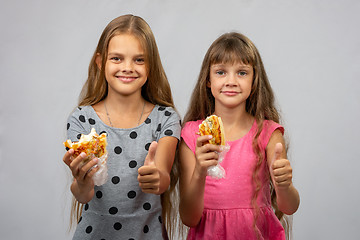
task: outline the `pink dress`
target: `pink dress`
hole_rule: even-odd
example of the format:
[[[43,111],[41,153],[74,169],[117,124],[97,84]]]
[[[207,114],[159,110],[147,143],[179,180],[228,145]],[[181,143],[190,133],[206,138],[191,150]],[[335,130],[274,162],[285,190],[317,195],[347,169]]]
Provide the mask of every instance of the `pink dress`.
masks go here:
[[[252,148],[252,143],[257,127],[255,120],[252,129],[243,137],[234,141],[227,141],[226,144],[230,145],[230,150],[226,155],[221,165],[225,170],[226,174],[225,178],[217,180],[207,176],[206,180],[204,198],[204,210],[199,224],[194,228],[190,228],[187,239],[236,240],[242,239],[246,240],[257,239],[285,240],[285,235],[283,227],[273,212],[270,201],[269,178],[267,163],[264,161],[261,167],[260,174],[260,178],[262,186],[257,201],[259,208],[259,216],[256,222],[256,227],[253,226],[255,210],[251,203],[254,190],[252,177],[256,156]],[[195,153],[195,149],[198,129],[199,124],[203,121],[199,120],[186,123],[182,131],[181,136],[189,148]],[[264,127],[260,137],[260,146],[265,156],[265,149],[272,133],[277,129],[284,133],[283,127],[272,121],[264,121]]]

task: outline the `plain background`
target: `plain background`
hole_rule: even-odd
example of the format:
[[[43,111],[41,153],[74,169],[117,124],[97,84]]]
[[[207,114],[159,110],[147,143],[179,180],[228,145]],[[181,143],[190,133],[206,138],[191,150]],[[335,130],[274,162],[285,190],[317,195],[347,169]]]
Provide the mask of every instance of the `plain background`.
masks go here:
[[[183,117],[205,53],[212,42],[223,33],[234,30],[246,34],[259,49],[280,108],[290,142],[289,156],[294,170],[294,183],[301,195],[300,208],[294,216],[294,239],[357,239],[360,225],[359,211],[360,193],[359,125],[360,113],[360,45],[359,20],[360,2],[356,0],[337,1],[333,0],[271,0],[233,0],[229,1],[187,0],[121,0],[65,0],[61,1],[45,0],[20,1],[16,0],[1,0],[0,15],[0,82],[0,238],[9,240],[30,239],[48,239],[57,240],[72,239],[67,230],[71,195],[69,191],[70,174],[62,160],[65,151],[62,143],[66,137],[65,129],[67,116],[76,105],[81,88],[87,76],[88,65],[101,33],[109,21],[120,15],[131,13],[143,17],[150,25],[155,35],[162,60],[171,85],[176,106]]]

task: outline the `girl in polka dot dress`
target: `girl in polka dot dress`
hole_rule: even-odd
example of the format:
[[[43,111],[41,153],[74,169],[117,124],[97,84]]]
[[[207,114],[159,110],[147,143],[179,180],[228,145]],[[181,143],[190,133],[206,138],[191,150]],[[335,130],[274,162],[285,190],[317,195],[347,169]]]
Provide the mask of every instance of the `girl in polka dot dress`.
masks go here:
[[[180,184],[180,215],[184,224],[190,227],[188,239],[234,240],[267,239],[284,240],[287,234],[281,223],[285,219],[284,214],[291,215],[296,212],[299,205],[299,195],[292,182],[292,169],[286,155],[285,144],[283,136],[284,129],[279,123],[279,115],[274,105],[274,97],[259,54],[255,46],[248,38],[241,34],[232,32],[222,35],[211,45],[205,56],[197,83],[193,92],[188,111],[185,116],[184,123],[181,135],[182,139],[179,150],[181,171]],[[221,147],[216,145],[204,144],[213,136],[199,136],[198,132],[199,124],[210,114],[215,114],[221,117],[224,127],[226,144],[231,147],[220,164],[225,170],[226,178],[216,179],[206,175],[208,167],[216,165]]]
[[[78,213],[78,223],[73,238],[81,240],[88,239],[167,239],[167,234],[163,224],[166,214],[170,208],[168,193],[176,147],[180,137],[180,119],[174,108],[170,87],[161,63],[154,36],[149,26],[142,18],[131,15],[125,15],[112,20],[103,31],[89,67],[89,74],[80,96],[79,106],[72,113],[68,120],[67,127],[68,138],[77,142],[82,134],[88,134],[93,127],[97,133],[106,132],[108,144],[107,148],[108,154],[107,164],[108,168],[108,181],[103,185],[95,187],[92,177],[98,168],[93,168],[97,162],[96,158],[82,166],[81,161],[85,158],[84,153],[71,161],[73,150],[69,150],[62,159],[69,167],[73,176],[71,191],[75,197],[74,211]]]

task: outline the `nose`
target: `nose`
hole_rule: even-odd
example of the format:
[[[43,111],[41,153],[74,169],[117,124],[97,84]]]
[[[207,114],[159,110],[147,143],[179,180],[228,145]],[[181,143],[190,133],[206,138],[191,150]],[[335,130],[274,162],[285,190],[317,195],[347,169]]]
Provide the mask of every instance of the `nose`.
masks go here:
[[[127,73],[132,73],[134,70],[134,66],[132,61],[128,60],[124,61],[122,68],[122,72]]]
[[[226,79],[225,85],[228,86],[237,86],[236,75],[234,74],[229,74],[227,78]]]

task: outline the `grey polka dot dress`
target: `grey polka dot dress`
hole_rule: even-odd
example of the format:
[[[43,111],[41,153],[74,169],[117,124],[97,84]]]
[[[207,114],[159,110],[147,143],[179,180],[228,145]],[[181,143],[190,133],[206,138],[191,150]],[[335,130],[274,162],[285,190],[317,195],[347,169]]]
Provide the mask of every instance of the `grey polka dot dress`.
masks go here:
[[[142,193],[138,183],[137,178],[138,174],[137,169],[143,165],[146,156],[151,142],[156,141],[163,137],[173,137],[180,138],[180,119],[178,114],[170,107],[164,107],[156,105],[146,120],[137,127],[129,129],[124,129],[114,128],[104,124],[91,106],[78,107],[71,115],[68,120],[67,127],[68,138],[77,142],[82,134],[88,134],[93,127],[97,133],[107,132],[108,142],[108,180],[103,186],[95,186],[95,194],[92,200],[88,203],[84,205],[81,218],[78,223],[73,239],[77,240],[94,239],[100,240],[104,239],[108,240],[113,239],[132,239],[136,240],[141,239],[163,239],[162,230],[161,207],[160,195]]]

